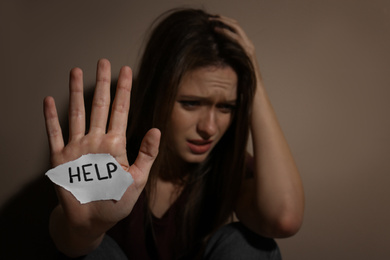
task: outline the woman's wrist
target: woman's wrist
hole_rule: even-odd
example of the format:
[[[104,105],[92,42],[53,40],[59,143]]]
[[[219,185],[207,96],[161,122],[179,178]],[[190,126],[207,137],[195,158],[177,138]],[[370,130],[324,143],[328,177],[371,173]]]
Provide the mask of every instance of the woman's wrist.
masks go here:
[[[87,254],[92,251],[99,246],[106,232],[98,232],[91,224],[88,228],[88,225],[77,225],[68,221],[60,204],[53,211],[50,217],[50,221],[49,226],[50,234],[58,250],[70,257],[78,257]]]

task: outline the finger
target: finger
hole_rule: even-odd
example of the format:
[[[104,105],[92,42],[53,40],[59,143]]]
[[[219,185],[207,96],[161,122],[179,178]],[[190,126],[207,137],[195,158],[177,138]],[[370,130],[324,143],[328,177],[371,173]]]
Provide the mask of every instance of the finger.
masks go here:
[[[85,109],[84,105],[83,84],[83,74],[81,69],[77,68],[71,70],[70,76],[69,89],[70,93],[69,104],[69,141],[73,140],[77,140],[85,135]]]
[[[237,21],[231,18],[223,16],[218,16],[220,17],[210,18],[212,20],[218,21],[226,25],[231,28],[234,32],[236,34],[240,36],[245,40],[249,39],[248,38],[245,32],[242,28]]]
[[[159,130],[154,128],[154,129],[149,130],[143,139],[140,148],[139,153],[134,163],[130,168],[130,172],[135,180],[142,183],[147,181],[148,174],[158,154],[158,150],[160,141],[161,133]]]
[[[218,21],[222,23],[231,28],[234,32],[226,28],[216,26],[215,29],[216,32],[223,34],[239,44],[244,50],[248,56],[251,60],[256,72],[257,77],[261,80],[260,70],[259,72],[255,51],[255,46],[242,28],[237,21],[231,18],[224,16],[213,16],[208,19]]]
[[[225,16],[221,16],[222,15],[218,16],[209,18],[212,20],[218,21],[224,24],[229,26],[230,27],[235,30],[237,29],[242,31],[242,30],[237,21],[231,18]]]
[[[112,107],[110,122],[109,127],[109,131],[116,134],[125,135],[127,126],[128,115],[130,104],[130,97],[132,82],[132,72],[130,68],[126,66],[120,69],[119,77],[115,97]]]
[[[225,35],[226,36],[241,45],[249,56],[252,57],[254,54],[255,50],[254,46],[252,42],[248,37],[246,33],[241,27],[236,20],[227,17],[221,16],[220,17],[214,18],[210,18],[211,20],[215,20],[220,22],[233,29],[231,30],[227,29],[227,28],[215,26],[215,31]]]
[[[64,147],[64,143],[61,128],[59,122],[58,116],[54,100],[52,97],[46,97],[44,100],[44,112],[45,122],[49,144],[50,150],[52,154],[54,154],[60,152]]]
[[[214,27],[215,31],[225,35],[226,36],[236,42],[239,42],[240,40],[240,38],[238,34],[237,33],[230,30],[226,28],[218,27]]]
[[[91,115],[90,131],[88,132],[93,133],[102,134],[106,132],[107,119],[109,111],[110,101],[110,93],[111,71],[111,66],[109,61],[105,59],[101,59],[98,63],[97,68],[96,82],[96,86],[94,95],[93,99]]]

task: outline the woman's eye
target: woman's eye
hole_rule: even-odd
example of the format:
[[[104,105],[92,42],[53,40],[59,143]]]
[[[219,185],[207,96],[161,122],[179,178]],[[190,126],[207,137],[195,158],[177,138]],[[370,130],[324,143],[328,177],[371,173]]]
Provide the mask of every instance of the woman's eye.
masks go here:
[[[198,106],[200,106],[200,102],[199,101],[185,100],[181,100],[183,101],[179,101],[179,102],[183,108],[189,109],[193,109],[197,107]]]
[[[220,104],[217,106],[220,111],[224,113],[231,113],[235,110],[235,106],[230,104]]]

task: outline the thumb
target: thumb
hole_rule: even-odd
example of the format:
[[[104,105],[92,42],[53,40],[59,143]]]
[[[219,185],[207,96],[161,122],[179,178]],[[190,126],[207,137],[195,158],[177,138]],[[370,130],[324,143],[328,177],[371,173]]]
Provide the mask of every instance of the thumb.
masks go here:
[[[147,132],[142,141],[138,155],[134,163],[130,168],[130,172],[135,180],[143,182],[142,180],[146,181],[150,170],[157,156],[160,142],[161,133],[158,129],[154,128]]]

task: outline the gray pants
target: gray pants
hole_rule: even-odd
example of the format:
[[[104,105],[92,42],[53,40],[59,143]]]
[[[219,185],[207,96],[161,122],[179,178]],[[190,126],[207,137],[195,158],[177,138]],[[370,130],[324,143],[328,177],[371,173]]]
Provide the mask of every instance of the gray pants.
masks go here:
[[[207,245],[203,259],[208,260],[228,260],[232,259],[237,260],[243,259],[248,260],[256,259],[263,260],[282,260],[278,246],[274,240],[262,237],[254,233],[238,222],[227,225],[218,230],[211,238]],[[106,236],[100,246],[94,251],[87,256],[78,258],[76,259],[85,260],[103,260],[107,259],[114,260],[128,260],[127,258],[115,241],[108,236]],[[59,259],[69,259],[63,256],[62,255]]]
[[[225,226],[218,230],[211,238],[206,247],[204,259],[211,260],[218,260],[222,259],[227,260],[235,260],[246,259],[250,260],[254,259],[265,260],[282,260],[280,251],[276,243],[273,239],[265,238],[258,235],[247,228],[239,222],[235,222]]]

